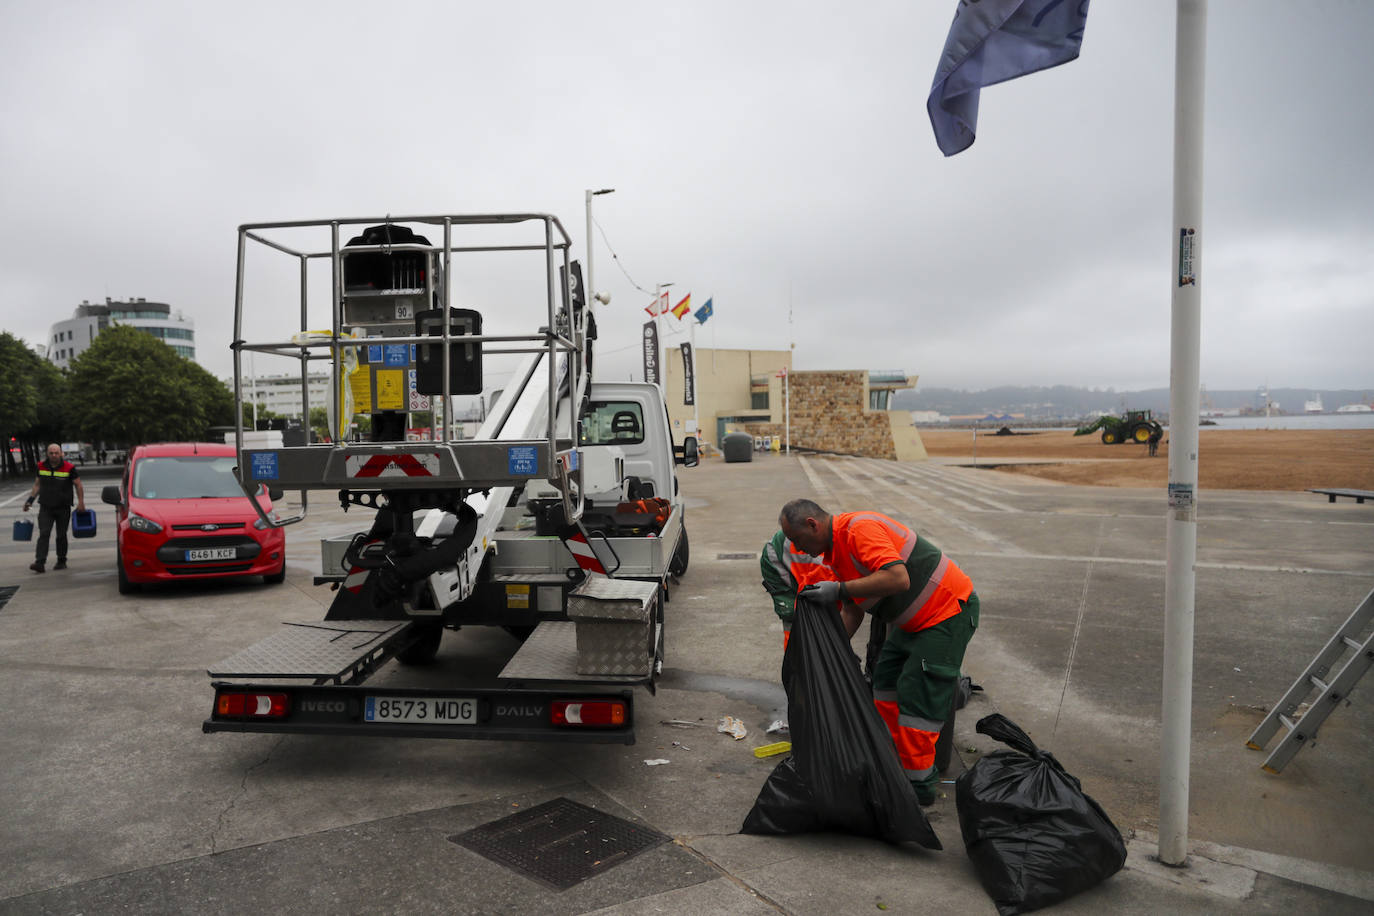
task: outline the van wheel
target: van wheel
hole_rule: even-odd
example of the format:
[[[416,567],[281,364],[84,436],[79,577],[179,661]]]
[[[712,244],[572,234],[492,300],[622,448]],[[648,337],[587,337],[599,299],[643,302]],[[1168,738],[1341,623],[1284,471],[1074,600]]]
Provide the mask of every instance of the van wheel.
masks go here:
[[[117,571],[118,589],[119,593],[125,595],[133,593],[139,590],[138,584],[132,582],[128,579],[122,559],[122,555],[117,551],[116,559]]]
[[[687,572],[689,564],[689,544],[687,531],[684,527],[678,544],[669,566],[669,572],[674,576],[680,578]]]

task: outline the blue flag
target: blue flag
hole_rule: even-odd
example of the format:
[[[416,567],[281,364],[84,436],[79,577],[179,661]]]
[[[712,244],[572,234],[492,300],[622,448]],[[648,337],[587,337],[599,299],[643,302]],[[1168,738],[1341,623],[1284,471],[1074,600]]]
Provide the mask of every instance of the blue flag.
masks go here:
[[[983,0],[973,3],[960,0],[931,89],[927,106],[938,146],[947,157],[967,149],[975,140],[980,88],[1072,61],[1078,57],[1084,32],[1089,0]]]
[[[713,310],[712,299],[708,298],[705,304],[693,314],[697,321],[702,324],[713,315]]]

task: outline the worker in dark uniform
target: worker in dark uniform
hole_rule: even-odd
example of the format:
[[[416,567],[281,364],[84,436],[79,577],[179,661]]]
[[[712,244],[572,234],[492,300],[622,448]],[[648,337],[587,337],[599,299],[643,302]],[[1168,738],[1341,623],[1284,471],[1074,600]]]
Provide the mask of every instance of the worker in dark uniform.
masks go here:
[[[49,537],[56,526],[56,562],[53,569],[64,569],[67,565],[68,532],[74,493],[78,510],[85,510],[84,489],[75,466],[65,459],[61,446],[54,443],[48,445],[45,460],[39,464],[36,480],[23,508],[25,512],[29,511],[36,497],[39,503],[39,533],[36,546],[36,558],[29,568],[38,573],[43,573],[49,548]]]

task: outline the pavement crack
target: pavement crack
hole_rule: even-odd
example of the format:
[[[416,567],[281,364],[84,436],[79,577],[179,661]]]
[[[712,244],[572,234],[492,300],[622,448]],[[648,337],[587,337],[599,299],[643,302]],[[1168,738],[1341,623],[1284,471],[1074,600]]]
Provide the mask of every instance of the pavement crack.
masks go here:
[[[256,770],[270,763],[276,750],[280,747],[285,740],[285,735],[273,742],[264,756],[245,770],[238,789],[217,816],[216,825],[211,834],[209,843],[211,856],[218,852],[218,840],[225,828],[227,820],[237,806],[238,801],[247,794],[247,785],[251,777]]]
[[[691,845],[691,840],[714,837],[727,837],[740,835],[736,832],[713,834],[698,834],[691,837],[673,837],[673,843],[686,851],[722,877],[735,885],[755,899],[779,913],[789,914],[793,912],[755,887],[745,880],[733,874],[709,856]]]

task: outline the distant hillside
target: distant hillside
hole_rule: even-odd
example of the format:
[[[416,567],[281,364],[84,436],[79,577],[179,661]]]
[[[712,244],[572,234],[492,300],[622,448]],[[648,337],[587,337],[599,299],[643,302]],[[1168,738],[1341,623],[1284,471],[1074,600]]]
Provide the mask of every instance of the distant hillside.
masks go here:
[[[906,390],[893,393],[893,408],[907,410],[932,410],[948,416],[978,414],[1023,414],[1030,418],[1079,417],[1103,412],[1114,413],[1127,409],[1148,409],[1167,414],[1171,392],[1166,388],[1125,391],[1064,386],[1042,387],[1018,387],[1008,386],[975,391],[941,388]],[[1270,390],[1270,398],[1286,413],[1302,413],[1305,401],[1319,395],[1327,412],[1350,403],[1374,403],[1374,390],[1330,390],[1282,388]],[[1204,393],[1203,408],[1263,408],[1263,398],[1257,390],[1209,390]]]

